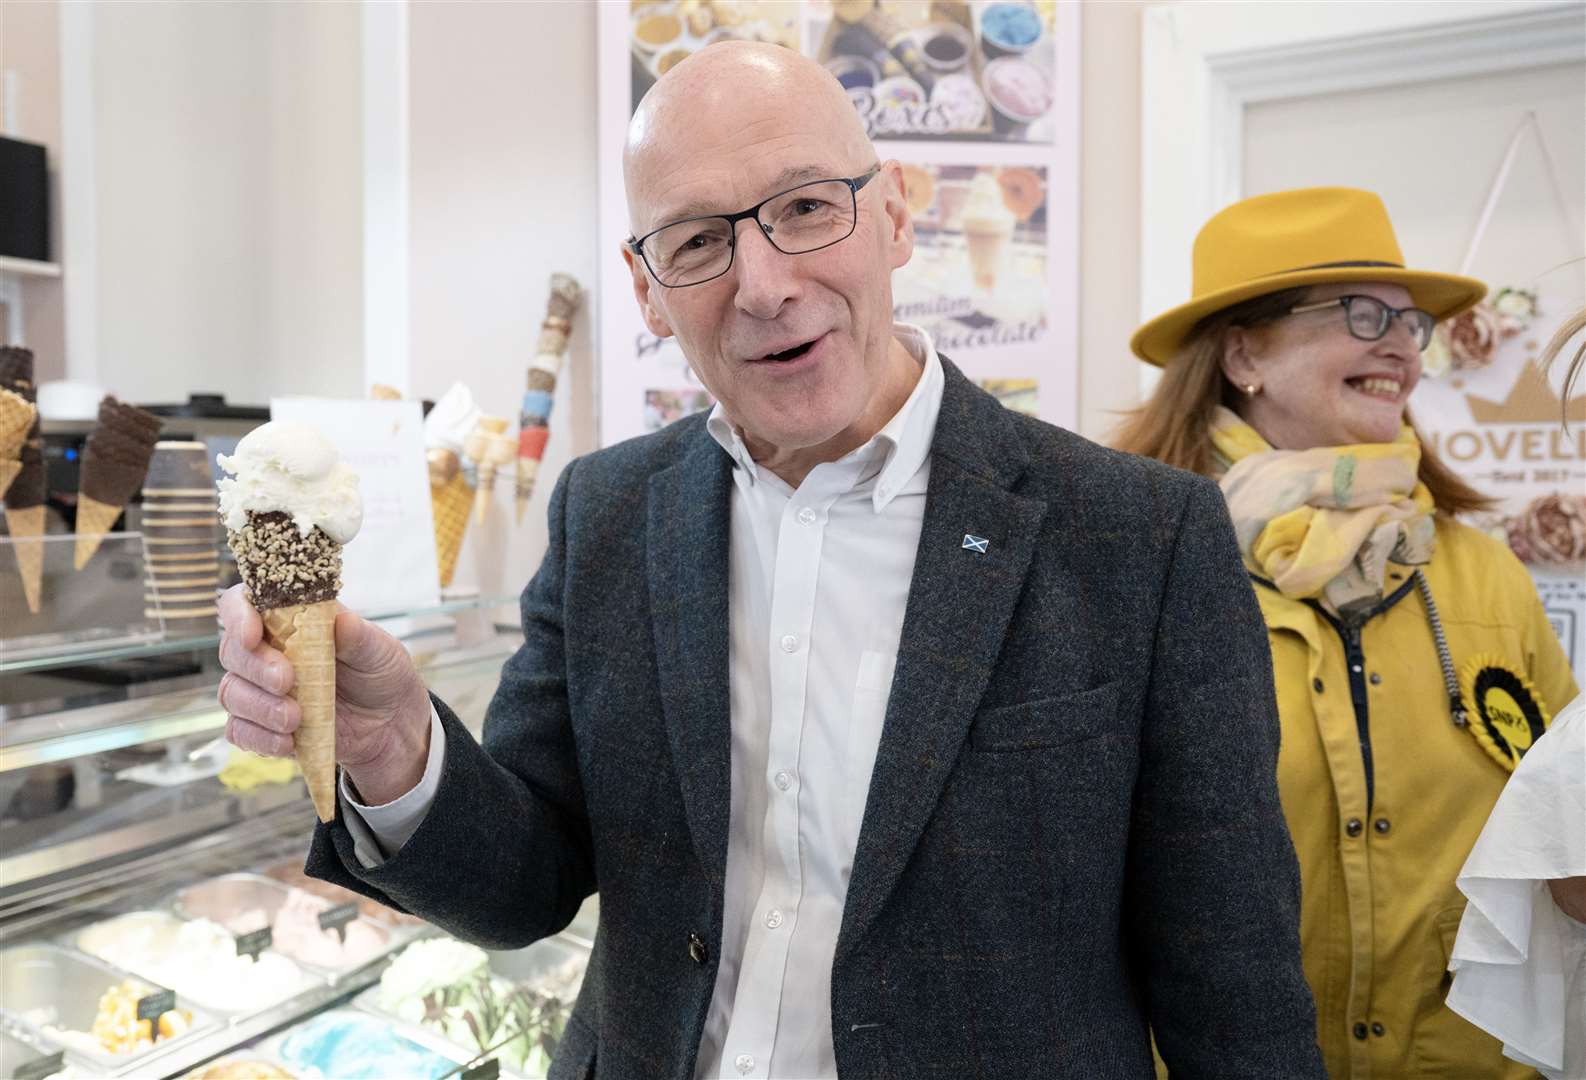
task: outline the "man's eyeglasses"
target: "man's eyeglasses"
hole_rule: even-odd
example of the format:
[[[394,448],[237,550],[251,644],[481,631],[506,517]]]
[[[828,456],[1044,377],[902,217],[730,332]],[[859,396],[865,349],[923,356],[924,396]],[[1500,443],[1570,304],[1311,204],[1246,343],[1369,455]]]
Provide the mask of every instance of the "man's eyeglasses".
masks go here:
[[[1400,319],[1411,334],[1420,350],[1424,350],[1430,342],[1436,320],[1430,313],[1415,307],[1396,309],[1373,297],[1362,295],[1348,295],[1339,298],[1290,308],[1288,314],[1298,314],[1339,306],[1345,309],[1346,325],[1351,336],[1363,341],[1376,341],[1386,335],[1395,317]]]
[[[775,194],[755,206],[734,214],[694,217],[666,225],[639,238],[626,241],[628,248],[641,257],[654,279],[665,288],[676,288],[701,284],[723,275],[731,268],[736,248],[736,224],[752,218],[766,238],[779,251],[791,255],[807,253],[836,244],[851,235],[856,227],[857,193],[881,171],[879,166],[860,176],[808,182]]]

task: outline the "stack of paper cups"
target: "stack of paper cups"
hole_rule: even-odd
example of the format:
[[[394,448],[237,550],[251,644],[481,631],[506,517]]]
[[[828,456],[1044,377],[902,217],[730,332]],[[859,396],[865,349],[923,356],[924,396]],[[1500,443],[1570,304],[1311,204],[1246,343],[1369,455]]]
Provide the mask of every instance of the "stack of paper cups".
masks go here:
[[[157,442],[143,489],[143,526],[149,559],[146,590],[147,618],[161,617],[172,635],[212,633],[217,617],[216,601],[219,578],[218,546],[219,526],[215,491],[206,445],[199,442]]]

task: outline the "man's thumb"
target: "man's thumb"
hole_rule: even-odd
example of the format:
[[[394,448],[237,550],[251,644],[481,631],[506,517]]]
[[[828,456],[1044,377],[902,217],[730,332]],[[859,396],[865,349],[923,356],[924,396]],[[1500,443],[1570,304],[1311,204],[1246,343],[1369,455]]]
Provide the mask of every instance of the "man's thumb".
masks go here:
[[[367,674],[375,674],[389,670],[406,655],[406,651],[396,639],[370,622],[345,609],[338,614],[335,625],[336,661],[355,671]]]

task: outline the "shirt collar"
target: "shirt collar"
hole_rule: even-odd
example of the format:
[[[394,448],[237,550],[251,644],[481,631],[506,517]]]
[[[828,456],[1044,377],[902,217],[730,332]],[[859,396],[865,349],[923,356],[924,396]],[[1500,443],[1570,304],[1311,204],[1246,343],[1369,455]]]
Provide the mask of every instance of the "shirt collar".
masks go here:
[[[845,462],[863,458],[880,464],[872,490],[873,509],[880,514],[929,456],[945,382],[939,357],[929,333],[919,326],[900,322],[893,325],[893,335],[921,366],[921,374],[906,402],[872,439],[843,458]],[[737,428],[728,420],[718,402],[707,419],[707,431],[753,483],[757,476],[757,467]]]

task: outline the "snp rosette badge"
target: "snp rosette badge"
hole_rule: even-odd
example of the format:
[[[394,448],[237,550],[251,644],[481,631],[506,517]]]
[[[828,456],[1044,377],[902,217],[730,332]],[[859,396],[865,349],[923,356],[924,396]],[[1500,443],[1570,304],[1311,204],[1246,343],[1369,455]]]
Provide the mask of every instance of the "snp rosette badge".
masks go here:
[[[1485,751],[1511,773],[1535,741],[1544,734],[1552,718],[1527,677],[1496,654],[1484,654],[1470,658],[1461,671],[1461,691],[1471,710],[1470,731]]]

